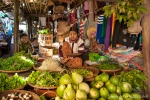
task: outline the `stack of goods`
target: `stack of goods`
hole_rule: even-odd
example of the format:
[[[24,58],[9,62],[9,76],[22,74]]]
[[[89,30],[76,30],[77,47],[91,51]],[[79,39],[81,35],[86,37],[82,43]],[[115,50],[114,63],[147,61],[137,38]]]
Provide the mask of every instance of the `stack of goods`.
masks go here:
[[[141,75],[141,77],[138,77],[134,78],[134,76],[132,72],[121,74],[123,75],[113,76],[109,76],[108,74],[104,73],[101,74],[94,77],[94,81],[91,82],[90,85],[85,82],[83,82],[83,78],[82,75],[76,72],[72,72],[71,75],[67,74],[64,75],[60,78],[59,83],[60,84],[57,89],[56,91],[57,95],[55,98],[55,100],[59,100],[63,99],[68,100],[75,100],[73,99],[80,100],[119,100],[137,100],[141,100],[142,98],[141,94],[137,93],[140,92],[137,90],[142,89],[144,89],[145,81],[146,81],[146,77],[141,71],[138,75],[138,76]],[[142,81],[140,83],[140,84],[144,84],[143,85],[136,84],[132,81],[138,81],[139,83],[138,79]],[[128,77],[133,77],[133,80],[131,79]],[[137,71],[132,71],[138,73],[140,72]],[[126,78],[123,76],[124,74],[126,77]],[[141,80],[142,77],[144,78]],[[128,81],[129,80],[131,81]]]
[[[45,59],[42,63],[42,65],[37,69],[41,70],[45,71],[43,70],[48,70],[52,72],[58,72],[63,70],[63,69],[58,61],[54,59],[49,58]]]

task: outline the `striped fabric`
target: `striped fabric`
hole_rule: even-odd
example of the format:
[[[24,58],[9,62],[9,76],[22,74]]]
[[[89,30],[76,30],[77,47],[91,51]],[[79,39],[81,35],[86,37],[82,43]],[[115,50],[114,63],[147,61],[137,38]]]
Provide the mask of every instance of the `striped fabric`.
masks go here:
[[[100,15],[98,18],[97,23],[99,24],[103,24],[104,15]]]
[[[100,15],[98,18],[97,23],[97,28],[96,41],[101,44],[104,44],[104,37],[102,37],[102,27],[103,23],[104,15]]]
[[[79,27],[80,31],[80,37],[84,37],[83,36],[84,25],[82,21],[80,23],[80,29]]]

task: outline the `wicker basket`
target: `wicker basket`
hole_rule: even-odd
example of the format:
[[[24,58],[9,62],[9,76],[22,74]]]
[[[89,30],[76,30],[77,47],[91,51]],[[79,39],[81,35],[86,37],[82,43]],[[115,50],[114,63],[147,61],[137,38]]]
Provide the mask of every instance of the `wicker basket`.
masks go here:
[[[69,70],[78,69],[85,69],[89,70],[93,72],[93,75],[88,76],[84,77],[84,81],[93,81],[95,76],[99,74],[99,69],[98,69],[93,66],[85,66],[81,67],[77,67],[73,68],[73,67],[68,68]]]
[[[26,94],[27,93],[31,95],[32,97],[33,98],[29,100],[40,100],[40,97],[36,94],[32,92],[23,90],[10,90],[8,91],[0,92],[0,100],[2,100],[1,97],[6,96],[11,93],[19,93]]]
[[[28,82],[26,83],[32,87],[36,88],[37,89],[56,89],[58,87],[56,86],[47,87],[43,86],[37,86],[32,84]]]
[[[53,34],[39,34],[38,41],[40,46],[52,46],[53,40]]]
[[[0,72],[7,73],[20,73],[28,71],[32,69],[32,67],[24,70],[22,70],[11,71],[7,70],[0,70]]]
[[[55,6],[54,9],[54,14],[63,14],[64,10],[64,6]]]

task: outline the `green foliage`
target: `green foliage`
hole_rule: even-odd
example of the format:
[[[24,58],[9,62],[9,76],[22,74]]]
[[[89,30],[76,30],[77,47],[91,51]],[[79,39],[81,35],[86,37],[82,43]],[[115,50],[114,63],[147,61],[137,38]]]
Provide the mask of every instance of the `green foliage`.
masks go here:
[[[39,30],[38,33],[41,34],[52,34],[52,33],[49,28],[47,28],[45,29]]]
[[[117,2],[111,5],[106,6],[103,8],[104,12],[104,14],[106,17],[110,17],[114,12],[116,15],[116,20],[119,20],[119,22],[125,21],[123,22],[127,23],[127,26],[130,26],[133,22],[139,18],[140,18],[140,17],[143,13],[147,11],[147,10],[143,4],[140,4],[144,1],[142,0],[118,0]]]
[[[95,62],[93,61],[97,61],[100,56],[98,53],[89,53],[88,56],[89,56],[89,60]]]
[[[141,71],[139,70],[134,69],[128,72],[121,72],[120,77],[120,81],[123,82],[127,82],[131,84],[133,89],[137,90],[137,86],[138,87],[141,89],[145,89],[146,85],[145,82],[147,78],[145,74]]]
[[[34,65],[34,61],[35,60],[31,59],[30,55],[25,53],[23,51],[21,52],[15,53],[14,56],[4,59],[0,59],[0,69],[3,70],[13,70],[11,71],[20,70],[24,70],[30,68]]]
[[[85,76],[89,76],[93,75],[93,72],[87,69],[74,69],[70,71],[72,72],[70,73],[76,72],[80,74],[84,77]]]
[[[0,73],[0,91],[9,90],[10,90],[14,89],[19,88],[26,85],[26,81],[25,80],[22,76],[18,76],[18,74],[13,75],[15,76],[9,77],[8,76],[6,73]]]
[[[101,64],[96,66],[98,69],[103,70],[112,70],[119,69],[120,68],[118,64],[109,62],[102,62]]]
[[[27,81],[32,84],[38,86],[43,86],[47,87],[54,86],[58,86],[59,84],[59,80],[62,75],[59,73],[52,73],[48,71],[42,71],[44,72],[40,71],[32,71],[32,73],[28,76]]]

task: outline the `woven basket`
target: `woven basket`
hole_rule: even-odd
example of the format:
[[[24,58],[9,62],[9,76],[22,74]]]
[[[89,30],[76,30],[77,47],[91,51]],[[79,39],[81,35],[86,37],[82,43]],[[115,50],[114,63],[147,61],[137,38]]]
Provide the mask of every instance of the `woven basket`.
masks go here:
[[[94,67],[95,66],[85,66],[81,67],[77,67],[73,68],[73,67],[68,68],[69,70],[78,69],[85,69],[89,70],[93,72],[93,75],[88,76],[84,77],[84,81],[93,81],[95,76],[99,74],[99,69]]]
[[[47,87],[43,86],[37,86],[32,84],[28,82],[26,83],[32,87],[39,89],[56,89],[58,87],[56,86]]]
[[[63,14],[64,10],[64,6],[55,6],[54,9],[54,14]]]
[[[0,72],[7,73],[20,73],[28,71],[32,69],[32,67],[24,70],[22,70],[11,71],[7,70],[0,70]]]
[[[53,40],[53,34],[39,34],[38,41],[40,46],[52,46]]]
[[[10,90],[8,91],[0,92],[0,100],[1,100],[1,97],[6,96],[11,93],[20,93],[24,94],[28,93],[28,94],[32,95],[32,99],[29,100],[40,100],[40,97],[36,94],[32,92],[23,90]]]

